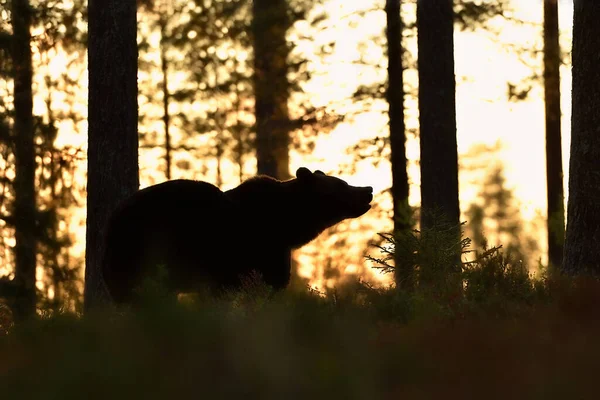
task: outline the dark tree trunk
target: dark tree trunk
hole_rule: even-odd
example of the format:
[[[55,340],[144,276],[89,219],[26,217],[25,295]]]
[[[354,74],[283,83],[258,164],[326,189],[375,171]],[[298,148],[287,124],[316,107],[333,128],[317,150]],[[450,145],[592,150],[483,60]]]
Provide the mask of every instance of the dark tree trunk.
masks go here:
[[[100,271],[100,263],[104,248],[103,237],[108,216],[119,202],[139,189],[138,162],[138,146],[137,123],[138,119],[137,88],[136,0],[89,0],[89,53],[88,152],[86,261],[84,307],[87,311],[107,300],[106,293]]]
[[[561,140],[560,76],[560,57],[558,11],[558,0],[544,0],[544,73],[545,95],[546,145],[547,195],[547,222],[549,266],[553,269],[559,268],[562,262],[564,239],[564,202],[563,179]]]
[[[405,124],[404,119],[404,92],[402,55],[403,51],[402,42],[402,23],[400,13],[401,0],[386,0],[385,10],[387,21],[386,31],[388,54],[388,83],[386,95],[389,107],[389,125],[392,178],[392,186],[391,190],[393,202],[394,228],[395,234],[403,235],[412,227],[410,208],[408,201],[409,193],[409,185],[407,169]],[[397,252],[398,257],[394,260],[396,268],[395,278],[397,287],[412,287],[412,272],[409,266],[403,264],[400,258],[401,253]]]
[[[166,15],[163,15],[159,20],[161,39],[160,47],[162,80],[163,102],[163,120],[165,136],[165,153],[166,169],[165,174],[167,180],[171,180],[172,174],[172,169],[171,165],[172,159],[172,150],[170,132],[170,115],[169,111],[170,93],[168,87],[168,62],[166,52],[166,45],[165,40],[166,34]]]
[[[237,84],[235,87],[235,102],[236,120],[236,124],[233,129],[235,136],[236,144],[235,153],[234,157],[238,167],[238,177],[240,185],[244,179],[244,173],[243,169],[244,159],[245,146],[244,145],[246,138],[244,134],[244,129],[242,125],[240,120],[241,104],[241,92]],[[234,56],[234,65],[233,70],[237,72],[238,66],[238,61]]]
[[[20,320],[34,315],[36,310],[36,238],[35,234],[36,216],[35,171],[36,165],[34,143],[32,80],[32,57],[30,44],[31,38],[30,30],[31,18],[31,12],[29,0],[12,0],[11,16],[13,29],[12,46],[12,57],[14,73],[14,130],[15,174],[14,187],[15,191],[14,210],[15,232],[15,273],[14,282],[18,290],[14,305],[14,314],[16,319]]]
[[[285,36],[290,24],[286,0],[253,0],[253,14],[252,29],[254,56],[254,76],[256,143],[257,169],[259,174],[265,174],[280,179],[286,179],[290,176],[289,171],[289,114],[288,110],[289,84],[287,77],[289,48]]]
[[[456,130],[454,58],[453,35],[453,0],[417,0],[418,55],[420,144],[421,196],[421,229],[431,228],[435,214],[446,220],[442,223],[457,227],[460,217],[458,191],[458,164]]]
[[[598,56],[600,52],[600,26],[598,19],[600,12],[600,3],[596,0],[575,0],[574,6],[572,65],[572,124],[569,172],[568,209],[563,270],[570,274],[587,273],[600,274],[600,112],[600,68],[598,68]]]

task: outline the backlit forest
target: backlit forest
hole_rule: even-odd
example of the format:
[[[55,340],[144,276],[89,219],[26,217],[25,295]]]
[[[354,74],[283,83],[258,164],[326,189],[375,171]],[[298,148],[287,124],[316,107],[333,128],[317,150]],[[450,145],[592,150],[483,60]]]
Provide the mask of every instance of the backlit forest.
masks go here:
[[[597,374],[600,290],[600,3],[596,0],[405,0],[0,0],[0,397],[9,399],[142,398],[313,398],[376,399],[401,398],[556,399],[597,397]]]
[[[270,128],[268,135],[283,137],[271,175],[285,180],[299,165],[328,172],[357,185],[374,185],[376,208],[361,219],[340,223],[294,254],[296,277],[319,289],[331,288],[346,278],[358,276],[376,284],[391,284],[390,275],[377,272],[365,258],[378,233],[393,229],[391,148],[389,119],[386,11],[384,2],[294,1],[280,5],[279,41],[266,32],[265,63],[283,68],[279,76],[286,88],[274,97],[286,126]],[[454,45],[456,80],[456,136],[458,141],[461,220],[475,247],[501,244],[534,272],[547,263],[544,88],[544,14],[542,4],[504,1],[485,3],[465,1],[454,5]],[[205,180],[225,190],[256,174],[261,150],[257,139],[254,77],[256,61],[251,1],[177,1],[138,1],[137,18],[140,187],[178,178]],[[31,2],[32,127],[35,136],[36,280],[40,300],[56,306],[81,304],[85,247],[87,143],[87,10],[84,1]],[[416,16],[415,2],[405,2],[401,8],[401,50],[403,85],[392,89],[402,96],[410,206],[418,210],[420,201],[419,128]],[[9,142],[14,126],[14,85],[8,40],[12,32],[10,2],[3,2],[2,15],[2,109],[4,139],[2,202],[3,211],[2,274],[14,277],[15,227],[10,215],[16,200],[16,153]],[[561,71],[561,118],[556,123],[564,150],[569,145],[570,58],[572,5],[566,2],[557,6],[561,22],[557,31],[560,49],[556,62]],[[562,168],[567,169],[568,152],[563,150]]]

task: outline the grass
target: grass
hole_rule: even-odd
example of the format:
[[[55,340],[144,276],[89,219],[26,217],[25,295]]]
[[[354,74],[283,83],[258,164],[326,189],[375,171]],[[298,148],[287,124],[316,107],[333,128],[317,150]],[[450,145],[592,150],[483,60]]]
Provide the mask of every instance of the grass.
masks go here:
[[[242,291],[219,298],[201,301],[190,296],[177,304],[152,295],[144,306],[135,310],[101,311],[83,317],[67,313],[49,315],[9,328],[0,308],[0,367],[0,398],[5,399],[175,399],[179,398],[314,399],[467,399],[541,399],[592,398],[598,391],[595,377],[600,351],[600,283],[594,278],[531,277],[519,264],[506,259],[499,249],[490,249],[462,268],[463,289],[459,295],[442,284],[444,279],[434,279],[409,291],[373,287],[358,281],[325,293],[301,289],[274,294],[257,280],[250,280]],[[413,266],[418,273],[428,268],[416,258]]]

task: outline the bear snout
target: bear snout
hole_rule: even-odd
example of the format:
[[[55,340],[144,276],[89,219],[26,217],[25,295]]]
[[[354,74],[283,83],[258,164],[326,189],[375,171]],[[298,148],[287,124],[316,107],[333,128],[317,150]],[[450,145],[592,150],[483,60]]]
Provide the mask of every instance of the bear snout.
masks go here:
[[[368,187],[363,187],[359,188],[361,191],[362,198],[364,202],[369,203],[373,200],[373,188],[370,186],[366,186]]]
[[[353,195],[350,196],[350,201],[353,205],[350,207],[353,211],[351,213],[351,217],[358,217],[370,210],[371,206],[370,204],[373,199],[373,188],[369,186],[365,187],[355,187],[353,191]]]

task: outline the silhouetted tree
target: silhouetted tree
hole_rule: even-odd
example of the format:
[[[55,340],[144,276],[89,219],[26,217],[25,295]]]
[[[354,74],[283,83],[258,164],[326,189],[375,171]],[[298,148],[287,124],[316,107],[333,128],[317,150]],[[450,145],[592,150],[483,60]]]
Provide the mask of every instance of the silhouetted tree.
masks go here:
[[[562,156],[561,131],[560,80],[560,67],[561,63],[559,37],[558,0],[544,0],[544,78],[545,100],[546,142],[547,206],[548,261],[551,268],[559,268],[562,262],[564,239],[564,202]]]
[[[14,188],[15,198],[13,211],[15,234],[15,262],[14,281],[17,286],[18,292],[13,309],[16,320],[34,316],[36,309],[36,223],[35,162],[33,111],[31,35],[30,31],[32,10],[28,0],[12,0],[11,7],[11,15],[13,31],[12,42],[12,59],[14,83],[14,139],[15,173]]]
[[[186,151],[200,150],[184,144],[184,139],[204,131],[201,126],[196,126],[193,121],[193,116],[187,110],[183,112],[181,106],[193,104],[203,90],[198,90],[198,83],[192,84],[197,67],[190,59],[204,50],[205,36],[195,30],[196,25],[214,26],[216,21],[206,17],[215,12],[216,6],[208,7],[201,7],[189,9],[189,2],[160,0],[138,1],[142,23],[138,25],[139,51],[139,67],[140,73],[139,88],[142,101],[139,109],[140,137],[143,149],[161,147],[164,151],[164,173],[167,180],[172,179],[176,152],[182,148]],[[153,124],[153,120],[160,120],[162,131]],[[153,43],[153,35],[158,35],[158,44]],[[208,69],[204,69],[204,78],[211,74]],[[218,46],[216,39],[212,45]],[[156,80],[158,70],[160,78]],[[173,80],[175,74],[180,75]],[[205,152],[201,156],[210,155]],[[192,22],[194,27],[188,27]]]
[[[82,302],[82,278],[79,273],[83,271],[83,261],[70,255],[70,247],[75,243],[73,233],[69,231],[67,221],[73,217],[74,207],[78,205],[78,198],[82,197],[83,188],[79,188],[74,177],[78,174],[77,163],[84,158],[83,150],[70,144],[56,145],[59,133],[58,123],[69,120],[76,122],[78,117],[72,114],[72,110],[64,111],[64,107],[71,101],[62,102],[59,108],[53,98],[56,93],[68,93],[68,88],[64,87],[65,82],[54,82],[50,76],[45,76],[46,91],[46,120],[41,117],[36,117],[36,157],[37,161],[36,186],[39,206],[38,219],[38,263],[42,270],[41,280],[42,284],[38,304],[40,308],[58,310],[65,308],[80,309]]]
[[[600,51],[600,25],[597,20],[600,13],[600,2],[593,0],[576,0],[574,6],[572,61],[572,124],[569,175],[566,236],[563,266],[563,270],[570,274],[581,273],[600,274],[600,112],[600,71],[597,62]]]
[[[523,222],[518,204],[512,191],[506,187],[506,181],[503,167],[500,163],[491,167],[482,183],[478,201],[471,204],[466,212],[468,223],[469,236],[472,240],[473,246],[478,251],[490,246],[488,242],[490,238],[494,239],[493,245],[502,245],[505,253],[513,263],[521,263],[525,265],[530,265],[532,253],[537,250],[537,241],[523,230]]]
[[[388,84],[386,90],[386,95],[389,108],[389,122],[390,158],[392,173],[392,186],[391,190],[393,203],[394,233],[398,235],[404,234],[412,227],[411,220],[411,209],[408,201],[409,193],[409,184],[407,168],[406,147],[406,137],[404,117],[404,86],[402,58],[403,49],[402,40],[402,22],[400,12],[400,0],[386,0],[385,10],[387,21],[386,33],[388,54]],[[396,269],[395,279],[398,287],[411,287],[411,273],[407,266],[403,266],[400,257],[396,257],[395,261]]]
[[[287,77],[288,71],[288,57],[290,50],[286,37],[286,33],[291,25],[291,20],[289,16],[287,0],[253,0],[252,39],[254,54],[254,79],[256,146],[257,168],[259,174],[265,174],[280,179],[286,179],[290,177],[289,170],[289,120],[288,101],[290,93],[290,85]]]
[[[89,0],[88,24],[89,40],[88,54],[89,88],[88,111],[88,157],[86,249],[86,265],[84,303],[84,309],[88,311],[106,300],[106,293],[100,273],[100,263],[104,248],[103,235],[108,217],[119,202],[137,190],[139,186],[137,120],[138,116],[137,97],[137,79],[136,4],[135,0]]]
[[[456,2],[453,4],[454,12],[454,26],[456,30],[465,32],[472,31],[482,28],[492,32],[494,31],[493,25],[488,22],[495,17],[502,16],[506,19],[505,12],[510,9],[509,0],[490,0],[486,1],[472,0]],[[360,86],[354,94],[355,101],[370,101],[374,98],[376,99],[384,97],[386,92],[385,88],[386,82],[377,82],[368,86]],[[403,56],[404,68],[408,70],[417,68],[415,59],[409,51],[404,51]],[[416,25],[413,23],[402,23],[402,36],[407,37],[416,35]],[[383,40],[383,37],[378,35],[374,37],[365,37],[364,41],[375,42],[379,44],[383,47],[387,46],[387,42]],[[405,90],[405,95],[417,97],[417,91]],[[375,11],[379,12],[379,9],[368,9],[366,10],[361,10],[361,14],[365,14]],[[357,63],[364,65],[370,65],[367,61],[360,59]],[[375,70],[383,67],[381,64],[371,65]],[[410,3],[401,1],[401,6]]]
[[[140,53],[140,138],[143,149],[164,145],[162,128],[156,129],[161,118],[164,127],[165,104],[159,104],[164,87],[152,70],[160,69],[160,53],[164,53],[168,66],[167,78],[177,75],[177,79],[169,79],[169,127],[173,169],[193,169],[194,174],[205,174],[206,167],[197,165],[195,161],[217,160],[217,176],[211,178],[218,183],[220,166],[231,161],[239,170],[240,181],[246,174],[256,173],[248,161],[257,155],[255,94],[254,83],[253,2],[248,0],[213,0],[198,5],[180,0],[170,2],[167,12],[160,11],[161,1],[143,0],[140,10],[144,23],[139,25]],[[311,105],[311,99],[302,95],[302,84],[308,77],[306,62],[300,55],[292,51],[297,40],[306,40],[311,35],[303,31],[289,36],[284,32],[287,88],[285,107],[290,103],[287,117],[277,129],[285,133],[284,138],[294,150],[304,151],[312,136],[300,131],[306,128],[323,132],[340,120],[336,116]],[[294,32],[293,24],[301,20],[313,24],[318,20],[318,16],[307,17],[308,12],[316,1],[291,0],[281,3],[285,6],[286,32]],[[268,35],[265,48],[272,52],[271,39]],[[155,35],[161,38],[160,45],[150,38]],[[282,150],[283,157],[287,159],[288,148],[284,146]],[[183,156],[193,162],[183,162]]]
[[[458,164],[456,130],[453,22],[454,17],[452,0],[417,0],[418,59],[420,148],[421,190],[421,229],[424,230],[432,226],[434,215],[439,215],[451,226],[458,226],[460,214],[458,196]]]
[[[57,311],[66,308],[80,310],[83,303],[83,257],[72,255],[72,246],[76,243],[75,234],[71,232],[72,220],[83,204],[82,200],[85,195],[85,188],[77,178],[85,160],[83,148],[71,142],[70,137],[81,134],[85,117],[79,109],[79,101],[85,92],[80,82],[86,71],[84,62],[87,44],[87,2],[83,0],[63,0],[48,2],[31,0],[35,10],[33,26],[37,33],[31,45],[35,50],[34,77],[36,81],[34,97],[38,102],[43,101],[45,107],[34,117],[36,152],[36,187],[38,206],[38,307]],[[56,57],[65,60],[65,68],[56,75],[56,69],[50,67],[51,61]]]
[[[46,104],[32,115],[34,162],[28,162],[28,167],[34,168],[35,208],[33,219],[36,260],[36,305],[40,308],[78,307],[81,289],[79,274],[81,265],[78,258],[71,255],[72,234],[68,220],[73,211],[79,189],[74,178],[76,163],[79,159],[78,149],[68,143],[58,143],[58,123],[71,121],[74,130],[83,118],[76,110],[73,100],[76,92],[82,88],[80,82],[74,75],[82,66],[85,37],[83,30],[85,11],[82,0],[45,2],[30,0],[28,7],[30,32],[35,30],[36,35],[30,37],[31,63],[32,100]],[[0,243],[0,258],[7,275],[0,278],[0,295],[16,306],[19,293],[17,280],[10,280],[9,275],[15,273],[16,262],[11,241],[15,240],[15,213],[17,208],[16,141],[23,141],[23,135],[17,135],[13,97],[7,90],[19,74],[13,67],[12,35],[7,33],[12,20],[5,12],[0,17],[0,78],[3,82],[0,104],[0,159],[3,167],[0,171],[0,225],[2,232]],[[57,70],[49,65],[49,61],[56,57],[67,60],[67,67],[56,76]],[[60,106],[56,107],[53,98],[63,96]],[[0,7],[10,3],[0,0]]]
[[[164,1],[145,1],[140,11],[145,23],[140,25],[138,34],[140,39],[140,70],[144,73],[140,81],[140,90],[142,102],[140,106],[140,135],[143,148],[163,147],[172,173],[175,168],[184,169],[195,168],[189,163],[173,160],[184,153],[186,157],[197,160],[217,159],[216,184],[223,180],[219,169],[223,161],[230,159],[236,163],[242,180],[244,162],[247,156],[254,155],[254,145],[251,137],[253,110],[252,69],[250,62],[251,47],[249,31],[251,11],[251,2],[245,0],[225,1],[219,0],[211,2],[209,7],[191,7],[187,1],[171,1],[166,7]],[[157,131],[151,122],[160,118],[163,132]],[[153,79],[155,70],[161,70],[162,80],[157,82]],[[152,44],[152,36],[158,34],[161,39],[157,45]],[[157,102],[162,96],[162,105]],[[175,74],[178,79],[171,79]]]
[[[165,148],[165,176],[167,180],[170,180],[172,175],[172,150],[170,130],[170,116],[169,105],[170,101],[169,78],[169,63],[166,52],[165,44],[167,40],[167,19],[168,3],[164,1],[161,5],[159,21],[160,31],[160,59],[162,79],[163,105],[163,117]]]

